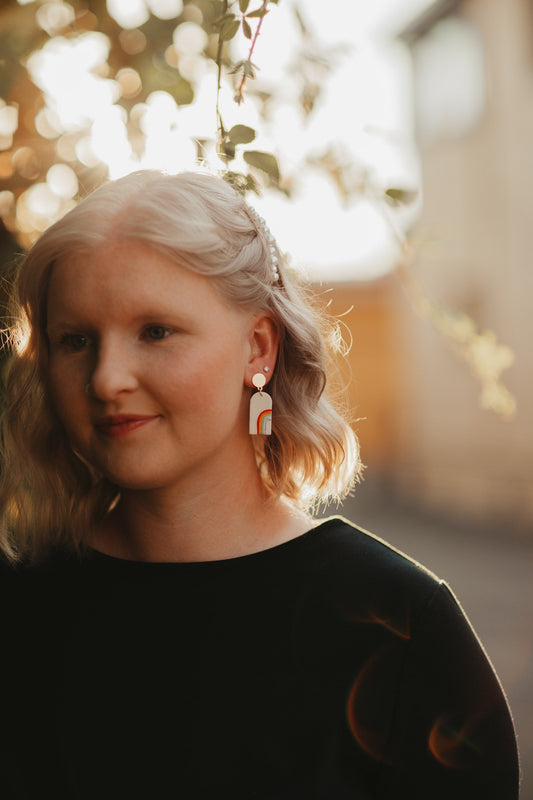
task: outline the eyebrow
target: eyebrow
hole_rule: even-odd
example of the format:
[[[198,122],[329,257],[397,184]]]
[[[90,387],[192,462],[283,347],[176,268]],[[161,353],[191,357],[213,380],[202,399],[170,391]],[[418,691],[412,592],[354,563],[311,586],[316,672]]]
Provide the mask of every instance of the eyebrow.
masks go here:
[[[165,322],[178,326],[187,326],[194,325],[195,321],[195,317],[185,311],[176,309],[170,306],[155,308],[149,308],[131,317],[130,321],[134,324],[138,325],[153,322]],[[71,317],[71,311],[64,314],[60,312],[52,323],[48,318],[44,327],[45,331],[53,331],[66,328],[92,328],[94,325],[93,321],[87,319],[82,315],[73,314]]]

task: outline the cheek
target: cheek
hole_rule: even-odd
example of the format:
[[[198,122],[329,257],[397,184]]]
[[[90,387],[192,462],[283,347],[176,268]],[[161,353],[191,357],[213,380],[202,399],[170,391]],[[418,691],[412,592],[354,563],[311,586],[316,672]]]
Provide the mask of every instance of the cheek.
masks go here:
[[[169,377],[163,388],[169,404],[184,412],[188,411],[195,412],[208,410],[218,403],[221,394],[225,394],[226,381],[222,372],[210,374],[206,374],[197,370],[191,371],[184,371]]]
[[[170,377],[165,389],[169,411],[173,409],[176,415],[176,419],[182,421],[187,417],[197,434],[201,433],[201,429],[212,431],[213,427],[235,425],[244,413],[243,409],[247,403],[242,400],[247,391],[243,382],[243,370],[237,359],[228,361],[226,353],[224,358],[216,358],[209,367],[206,363],[189,364],[189,369],[182,368]]]
[[[51,405],[62,421],[72,416],[78,407],[84,396],[83,391],[83,376],[76,370],[71,368],[66,369],[59,363],[51,359],[48,368],[47,384]]]
[[[160,382],[162,373],[165,377],[164,391],[175,400],[176,405],[199,410],[213,408],[225,403],[232,405],[239,404],[244,388],[245,357],[242,353],[243,347],[241,342],[233,341],[228,345],[227,338],[221,337],[218,347],[211,347],[207,353],[205,348],[178,359],[164,370],[158,370],[155,379]]]

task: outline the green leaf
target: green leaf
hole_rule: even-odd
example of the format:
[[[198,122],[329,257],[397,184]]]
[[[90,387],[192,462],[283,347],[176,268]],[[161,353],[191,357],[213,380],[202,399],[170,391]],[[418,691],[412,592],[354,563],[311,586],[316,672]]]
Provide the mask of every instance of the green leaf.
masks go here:
[[[243,17],[242,23],[244,36],[248,39],[251,40],[252,36],[252,32],[251,27],[247,21]]]
[[[242,14],[245,14],[249,5],[250,0],[239,0],[239,7]]]
[[[394,205],[406,205],[415,201],[418,196],[418,190],[407,189],[395,187],[390,187],[385,192],[385,199]]]
[[[251,18],[260,18],[264,17],[267,13],[269,13],[268,9],[263,6],[258,9],[252,12],[251,12],[246,15],[248,19]]]
[[[219,28],[225,23],[236,19],[236,14],[229,12],[227,12],[218,17],[214,19],[213,24]]]
[[[178,105],[186,105],[191,104],[194,100],[194,89],[188,81],[180,77],[180,79],[165,89],[174,97],[174,99]]]
[[[243,157],[246,163],[253,167],[260,169],[269,175],[274,181],[278,182],[280,177],[279,165],[274,155],[261,151],[250,150],[243,153]]]
[[[252,128],[241,124],[237,124],[231,128],[228,134],[230,141],[237,145],[238,144],[247,144],[253,141],[256,136],[256,131]]]
[[[222,24],[219,35],[222,41],[229,41],[235,36],[239,29],[240,25],[240,21],[236,19],[228,19]]]
[[[250,191],[258,195],[260,194],[259,186],[254,177],[250,174],[244,175],[244,174],[228,170],[225,170],[222,174],[222,178],[233,186],[240,194],[244,195]]]
[[[235,144],[225,138],[217,143],[217,153],[219,157],[223,160],[227,162],[233,160],[235,157]]]

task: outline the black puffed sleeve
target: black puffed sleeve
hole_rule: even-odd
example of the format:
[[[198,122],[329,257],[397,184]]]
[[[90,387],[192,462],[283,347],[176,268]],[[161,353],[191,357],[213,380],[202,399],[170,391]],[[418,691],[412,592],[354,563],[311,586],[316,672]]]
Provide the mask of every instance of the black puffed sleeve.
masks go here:
[[[442,582],[434,592],[418,620],[414,620],[409,639],[405,645],[404,660],[388,745],[378,784],[378,798],[408,798],[412,800],[514,800],[518,797],[519,769],[515,734],[507,702],[495,673],[469,622],[449,588]]]

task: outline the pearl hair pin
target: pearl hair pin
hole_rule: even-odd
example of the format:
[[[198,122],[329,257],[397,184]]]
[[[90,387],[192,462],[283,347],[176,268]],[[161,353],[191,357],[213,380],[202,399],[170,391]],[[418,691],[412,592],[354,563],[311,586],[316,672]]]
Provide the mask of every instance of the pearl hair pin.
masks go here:
[[[279,268],[279,262],[277,254],[276,243],[275,239],[263,217],[251,206],[247,205],[249,213],[256,226],[263,234],[267,241],[269,250],[270,260],[270,264],[272,275],[272,283],[274,284],[278,282],[280,278]]]

